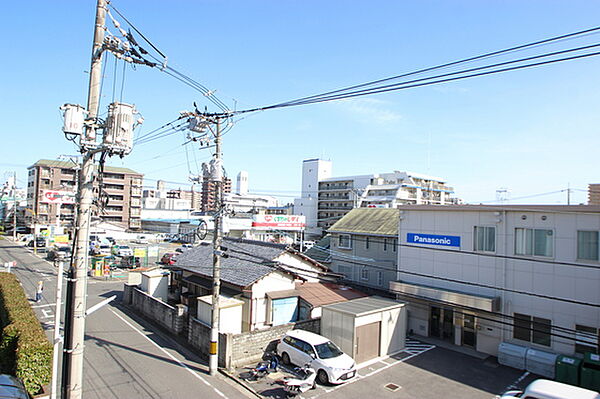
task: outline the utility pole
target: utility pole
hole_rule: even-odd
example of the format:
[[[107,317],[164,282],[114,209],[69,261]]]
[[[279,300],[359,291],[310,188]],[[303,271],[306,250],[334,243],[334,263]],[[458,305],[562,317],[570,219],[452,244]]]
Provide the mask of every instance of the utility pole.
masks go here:
[[[17,241],[16,240],[17,224],[17,208],[16,187],[16,170],[13,175],[14,180],[13,183],[13,201],[14,199],[13,208],[13,242]]]
[[[219,334],[220,312],[219,300],[220,292],[220,260],[222,253],[221,247],[222,241],[223,182],[222,166],[221,161],[221,140],[220,119],[217,115],[216,122],[215,145],[216,149],[213,173],[211,177],[214,181],[216,186],[216,195],[214,219],[213,250],[213,278],[212,309],[209,360],[209,375],[214,376],[218,370],[218,350]]]
[[[63,352],[63,378],[62,382],[63,398],[76,399],[82,398],[83,364],[87,279],[87,259],[89,243],[89,233],[93,195],[93,178],[94,156],[97,151],[88,147],[90,141],[95,141],[96,118],[98,114],[101,73],[102,46],[104,39],[106,12],[106,0],[98,0],[97,5],[89,84],[89,88],[87,105],[88,119],[92,123],[85,126],[85,135],[81,135],[81,148],[84,153],[79,179],[77,198],[79,203],[75,233],[75,253],[74,262],[70,265],[67,289],[67,305],[65,320],[65,340]]]

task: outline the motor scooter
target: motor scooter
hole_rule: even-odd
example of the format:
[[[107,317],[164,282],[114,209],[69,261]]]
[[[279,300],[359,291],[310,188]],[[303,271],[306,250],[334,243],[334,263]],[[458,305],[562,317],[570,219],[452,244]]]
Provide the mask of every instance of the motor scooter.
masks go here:
[[[284,390],[287,394],[287,396],[294,396],[307,391],[316,387],[316,372],[308,363],[296,370],[300,378],[291,378],[287,377],[283,379]]]
[[[276,372],[279,365],[279,361],[277,355],[269,354],[270,359],[266,361],[262,361],[257,364],[255,368],[251,369],[249,373],[248,380],[255,381],[263,377],[272,372]]]

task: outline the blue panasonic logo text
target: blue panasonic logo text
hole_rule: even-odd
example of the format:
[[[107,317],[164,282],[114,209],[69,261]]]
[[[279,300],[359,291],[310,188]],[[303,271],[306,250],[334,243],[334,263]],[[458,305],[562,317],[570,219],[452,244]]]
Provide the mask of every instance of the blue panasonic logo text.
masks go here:
[[[421,244],[460,247],[460,236],[453,236],[437,235],[425,234],[407,233],[407,243]]]

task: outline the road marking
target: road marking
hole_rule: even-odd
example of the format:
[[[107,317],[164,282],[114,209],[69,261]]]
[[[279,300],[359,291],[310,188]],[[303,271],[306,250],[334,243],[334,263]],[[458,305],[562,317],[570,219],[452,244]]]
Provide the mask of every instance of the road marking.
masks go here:
[[[194,376],[206,385],[211,387],[218,395],[224,398],[227,398],[221,391],[214,387],[207,381],[201,376],[178,359],[173,356],[163,348],[134,326],[113,310],[109,309],[112,313],[120,319],[131,328],[143,337],[150,342],[174,361],[184,368]]]
[[[36,305],[30,306],[33,308],[39,308],[51,306],[55,306],[57,304],[53,303],[48,303],[50,304]]]
[[[530,373],[529,371],[526,371],[516,380],[512,383],[506,387],[504,388],[503,393],[510,390],[516,389],[518,384],[526,378]],[[495,398],[493,399],[500,398],[500,395],[497,395],[493,397]]]
[[[329,393],[347,385],[371,376],[396,365],[435,348],[435,345],[424,344],[418,341],[407,340],[405,349],[398,353],[408,353],[408,356],[390,363],[383,360],[388,360],[392,357],[376,360],[386,365],[382,367],[364,375],[359,374],[358,370],[355,378],[343,384],[335,386],[331,388],[323,388],[324,393]],[[411,347],[419,346],[421,350],[407,349],[410,345]],[[320,394],[310,397],[313,399],[318,398]],[[362,367],[366,368],[367,366]]]
[[[46,318],[50,318],[53,317],[53,313],[52,310],[48,309],[41,309],[41,313],[42,312],[44,316],[42,317]]]

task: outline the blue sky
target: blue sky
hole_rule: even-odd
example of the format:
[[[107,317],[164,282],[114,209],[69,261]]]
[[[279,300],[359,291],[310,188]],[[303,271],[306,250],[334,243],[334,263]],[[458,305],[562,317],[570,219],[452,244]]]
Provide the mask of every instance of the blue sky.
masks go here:
[[[277,195],[290,203],[300,188],[302,159],[320,157],[333,160],[334,176],[375,173],[408,170],[443,177],[466,202],[493,202],[498,188],[507,187],[515,199],[572,187],[572,203],[586,202],[587,183],[600,183],[600,73],[600,56],[543,67],[336,102],[260,112],[239,121],[224,138],[224,159],[228,175],[234,178],[240,170],[248,170],[251,191]],[[147,1],[113,0],[113,4],[170,58],[168,63],[211,89],[229,106],[242,109],[275,103],[385,77],[600,25],[600,1],[312,1]],[[39,0],[26,3],[11,2],[4,5],[0,41],[4,59],[0,66],[2,152],[0,180],[16,169],[21,186],[26,184],[26,167],[40,159],[78,152],[62,135],[61,103],[86,103],[95,1],[87,0],[50,2]],[[156,69],[126,67],[123,101],[134,103],[145,119],[142,134],[176,118],[181,110],[191,109],[193,101],[214,110],[200,94]],[[146,175],[145,185],[154,185],[158,178],[183,185],[210,153],[191,146],[183,147],[183,132],[137,147],[124,159],[111,159],[109,164],[132,168]],[[101,112],[114,97],[120,97],[123,64],[119,61],[115,80],[114,58],[107,59]],[[599,34],[538,49],[543,52],[600,42]],[[514,203],[566,203],[566,192],[523,199]],[[501,61],[533,54],[525,52],[490,60]]]

